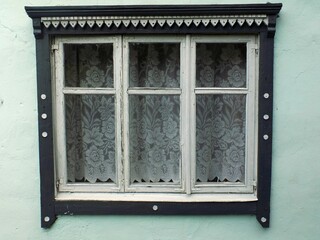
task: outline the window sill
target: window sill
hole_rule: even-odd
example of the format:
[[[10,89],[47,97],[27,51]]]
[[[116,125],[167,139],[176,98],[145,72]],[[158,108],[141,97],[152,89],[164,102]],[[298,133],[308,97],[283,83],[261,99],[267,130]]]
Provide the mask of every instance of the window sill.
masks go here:
[[[55,199],[58,201],[114,201],[147,202],[203,202],[252,202],[258,200],[256,195],[252,193],[248,194],[211,194],[195,194],[189,195],[185,194],[181,194],[148,193],[150,194],[144,193],[58,193]]]

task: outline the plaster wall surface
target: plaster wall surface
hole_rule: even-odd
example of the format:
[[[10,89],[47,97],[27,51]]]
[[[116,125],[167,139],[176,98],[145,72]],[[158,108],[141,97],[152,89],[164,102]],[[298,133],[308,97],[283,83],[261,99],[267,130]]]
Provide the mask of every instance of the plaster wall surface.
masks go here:
[[[271,228],[262,229],[253,216],[61,216],[50,230],[40,229],[40,209],[37,122],[35,42],[33,35],[31,22],[24,10],[25,5],[33,6],[40,5],[54,6],[58,5],[131,4],[193,4],[234,3],[265,3],[260,0],[249,1],[201,0],[155,0],[151,1],[143,0],[97,0],[93,1],[85,0],[2,0],[0,11],[0,186],[1,193],[0,202],[0,240],[25,240],[52,239],[56,240],[73,239],[82,240],[86,239],[177,240],[193,240],[212,239],[219,240],[240,239],[253,240],[320,239],[320,124],[320,70],[320,1],[316,0],[303,1],[297,0],[282,0],[283,6],[277,24],[277,31],[275,39],[274,110],[274,139],[271,211]]]

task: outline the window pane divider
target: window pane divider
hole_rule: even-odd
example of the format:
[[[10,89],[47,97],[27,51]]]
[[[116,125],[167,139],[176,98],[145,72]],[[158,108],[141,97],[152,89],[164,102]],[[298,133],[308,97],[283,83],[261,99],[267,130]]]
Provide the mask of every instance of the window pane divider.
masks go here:
[[[114,49],[114,85],[115,89],[102,89],[102,91],[106,91],[105,94],[108,94],[114,91],[115,97],[115,149],[116,171],[117,185],[119,188],[120,192],[124,192],[124,184],[123,180],[124,176],[124,166],[122,156],[122,122],[123,118],[122,113],[123,115],[122,106],[122,86],[121,84],[123,80],[122,77],[123,77],[121,68],[122,66],[122,36],[115,37],[115,42],[113,47]],[[99,90],[101,89],[96,89]]]
[[[183,173],[185,181],[184,185],[186,194],[191,195],[191,178],[192,180],[191,171],[192,166],[191,159],[192,159],[190,147],[192,143],[191,138],[193,134],[192,130],[190,131],[192,124],[189,116],[193,114],[193,107],[191,103],[192,101],[191,96],[191,85],[192,85],[190,77],[190,39],[191,39],[190,35],[187,35],[185,45],[184,51],[182,51],[182,57],[181,62],[184,64],[182,70],[182,77],[187,81],[181,81],[181,86],[182,84],[184,92],[183,97],[185,98],[181,100],[183,106],[181,115],[183,119],[182,124],[183,128],[181,132],[183,142],[182,153],[182,165]]]
[[[195,88],[194,90],[195,94],[246,94],[250,91],[246,88]]]
[[[196,174],[196,119],[196,92],[195,87],[196,83],[195,78],[196,80],[196,44],[192,37],[189,41],[190,50],[189,51],[189,60],[190,64],[188,69],[189,73],[189,90],[190,96],[189,103],[190,115],[189,119],[190,139],[190,151],[189,149],[190,157],[190,172],[191,170],[190,185],[191,191],[195,188]]]
[[[65,94],[108,94],[112,95],[116,93],[116,89],[112,88],[74,88],[66,87],[61,91]]]
[[[131,88],[127,90],[128,95],[129,94],[136,95],[151,95],[155,94],[164,95],[178,95],[182,93],[182,90],[178,88],[144,88],[146,89],[141,88],[137,89],[138,88],[133,89]]]
[[[124,191],[127,192],[130,185],[130,181],[128,176],[130,176],[129,153],[129,103],[128,94],[126,93],[126,89],[128,89],[129,67],[129,48],[128,50],[129,45],[128,41],[124,36],[122,39],[122,45],[123,43],[122,50],[122,90],[121,88],[122,100],[122,136],[123,141],[122,143],[123,165],[123,175]]]

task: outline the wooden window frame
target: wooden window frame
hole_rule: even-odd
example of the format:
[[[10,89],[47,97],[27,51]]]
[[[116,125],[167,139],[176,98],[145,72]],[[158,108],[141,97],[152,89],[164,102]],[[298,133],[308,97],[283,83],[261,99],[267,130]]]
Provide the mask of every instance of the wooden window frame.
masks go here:
[[[42,228],[48,228],[54,223],[57,215],[73,214],[149,214],[153,215],[164,214],[254,214],[259,222],[264,227],[269,227],[270,219],[271,164],[272,148],[272,102],[273,80],[273,50],[276,19],[283,4],[237,4],[235,5],[195,5],[183,6],[179,5],[161,6],[80,6],[58,7],[26,7],[27,14],[32,18],[36,44],[38,96],[39,129],[41,196],[41,224]],[[52,85],[54,77],[59,76],[59,72],[52,72],[52,52],[57,47],[53,40],[59,36],[79,38],[94,35],[105,37],[119,35],[129,36],[138,35],[145,36],[146,34],[177,35],[185,36],[190,35],[202,35],[213,36],[230,35],[257,36],[259,48],[258,53],[257,93],[255,104],[257,104],[257,139],[253,144],[257,144],[257,178],[254,184],[256,188],[256,199],[252,200],[238,198],[230,194],[214,199],[215,193],[210,194],[213,200],[209,201],[186,201],[180,199],[160,197],[155,201],[143,195],[133,201],[130,195],[123,199],[116,198],[107,200],[98,194],[91,198],[81,193],[73,199],[68,198],[68,193],[63,197],[58,197],[56,188],[57,182],[55,176],[55,136],[61,136],[60,132],[55,132],[54,121],[55,105],[55,93]],[[192,37],[187,37],[186,43],[191,44]],[[186,58],[194,58],[193,54],[187,53]],[[194,69],[186,75],[194,75]],[[76,89],[66,89],[71,92]],[[187,107],[185,102],[183,108]]]
[[[145,201],[154,201],[156,197],[166,201],[184,201],[191,202],[198,201],[202,202],[209,201],[256,201],[256,195],[255,185],[256,179],[256,139],[257,131],[256,120],[256,89],[258,49],[256,36],[239,35],[219,36],[206,35],[196,36],[160,36],[120,36],[106,37],[102,36],[76,37],[56,37],[53,44],[54,48],[52,55],[53,83],[53,111],[54,119],[53,123],[55,154],[55,166],[57,170],[55,179],[57,183],[56,200],[72,200],[79,199],[83,196],[87,199],[95,200],[95,193],[100,193],[98,198],[108,201],[112,196],[104,193],[127,192],[117,197],[118,200],[129,199],[133,201],[142,198],[137,194],[133,197],[131,193],[144,193]],[[181,150],[180,177],[182,181],[178,184],[169,184],[165,183],[153,184],[143,183],[130,185],[129,138],[128,96],[137,95],[180,95],[180,128]],[[246,95],[246,155],[246,177],[244,183],[231,182],[207,183],[196,184],[195,177],[196,167],[195,156],[195,118],[196,104],[195,97],[202,94],[239,94]],[[92,184],[84,183],[68,183],[67,170],[65,112],[64,94],[73,95],[94,94],[115,96],[116,127],[117,171],[117,183]],[[164,43],[180,43],[180,57],[181,79],[179,88],[159,88],[129,87],[129,73],[128,69],[129,63],[129,43]],[[240,88],[220,87],[206,88],[199,88],[195,86],[196,67],[196,43],[246,43],[247,72],[246,87]],[[96,88],[68,87],[64,86],[64,44],[107,44],[113,44],[114,51],[114,75],[116,80],[113,88]],[[160,193],[203,194],[196,196],[168,196],[168,194],[146,194],[155,192]],[[121,136],[122,128],[125,133]],[[184,129],[191,129],[185,132]],[[231,192],[233,196],[229,197]]]
[[[53,50],[51,55],[53,82],[52,80],[53,99],[52,103],[53,109],[53,130],[54,138],[55,166],[56,170],[55,177],[56,187],[56,197],[61,192],[120,192],[123,187],[118,181],[117,184],[112,183],[98,184],[75,183],[71,184],[67,182],[67,160],[65,114],[65,106],[64,95],[82,95],[87,94],[98,95],[113,95],[115,98],[115,140],[116,158],[117,160],[121,159],[121,114],[120,109],[121,81],[114,81],[114,85],[113,88],[94,88],[72,87],[66,87],[64,81],[65,72],[64,71],[64,44],[113,44],[114,60],[114,69],[113,74],[115,79],[120,79],[120,71],[117,71],[121,65],[121,53],[116,49],[121,47],[121,37],[100,37],[85,37],[81,38],[75,37],[58,37],[53,39]],[[118,179],[122,178],[122,161],[116,161],[117,174]]]

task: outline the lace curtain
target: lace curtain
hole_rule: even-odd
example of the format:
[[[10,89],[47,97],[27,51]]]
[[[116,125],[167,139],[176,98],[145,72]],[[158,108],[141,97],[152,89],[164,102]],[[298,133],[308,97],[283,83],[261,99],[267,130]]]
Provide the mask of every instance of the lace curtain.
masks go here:
[[[116,182],[115,145],[115,116],[114,95],[86,95],[65,95],[65,103],[67,163],[67,173],[69,181],[88,181],[91,183],[100,182]],[[74,45],[64,45],[65,57],[65,85],[68,87],[113,87],[113,48],[112,44],[102,44],[96,45],[92,44]]]
[[[240,181],[244,181],[245,171],[245,122],[246,96],[238,94],[218,94],[214,95],[197,95],[196,100],[196,180],[199,182],[213,182],[228,181],[233,182]],[[197,87],[225,87],[229,88],[246,86],[246,48],[245,44],[231,44],[202,43],[197,44],[196,75],[196,83]]]
[[[129,143],[130,183],[142,182],[155,183],[161,182],[179,183],[181,177],[180,126],[180,95],[157,95],[135,94],[129,96]],[[196,181],[200,182],[239,181],[244,181],[245,171],[245,122],[246,96],[239,94],[221,94],[211,95],[196,95]],[[116,182],[115,145],[115,100],[113,95],[86,95],[65,95],[66,119],[67,171],[69,181],[108,182]],[[157,43],[153,44],[139,43],[130,44],[129,66],[129,87],[157,87],[180,88],[180,45],[171,43]],[[246,44],[217,44],[201,43],[197,45],[196,74],[196,87],[246,87]],[[113,87],[113,49],[111,44],[71,44],[65,44],[65,85],[71,87]]]
[[[180,182],[180,160],[181,156],[180,149],[180,95],[131,95],[129,98],[129,106],[130,112],[129,116],[130,132],[130,178],[131,182],[172,182],[176,183]],[[179,87],[180,83],[180,44],[130,44],[129,73],[130,87]]]

